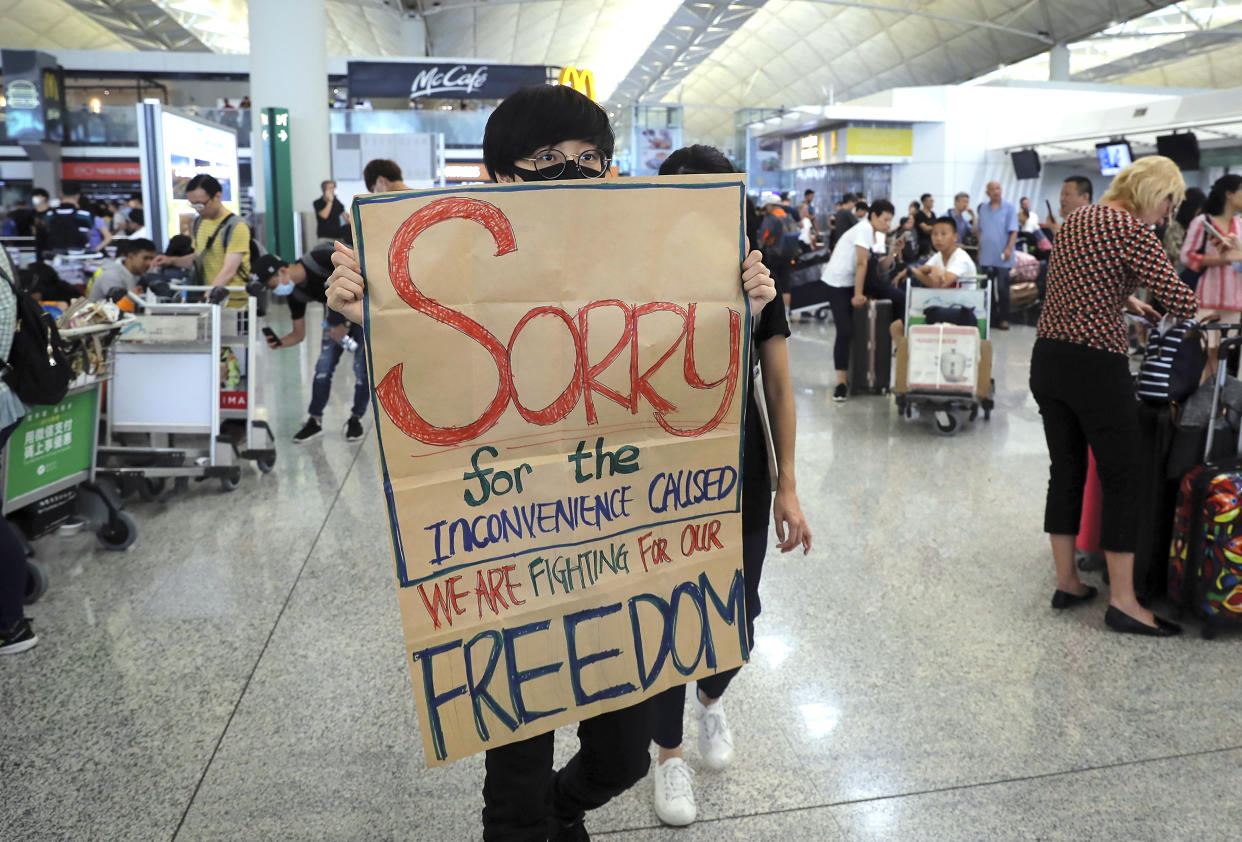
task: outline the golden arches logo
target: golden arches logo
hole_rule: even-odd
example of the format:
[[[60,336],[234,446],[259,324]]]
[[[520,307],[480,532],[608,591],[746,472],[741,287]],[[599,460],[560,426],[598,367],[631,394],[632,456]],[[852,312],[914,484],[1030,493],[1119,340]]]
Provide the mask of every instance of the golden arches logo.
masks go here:
[[[594,74],[591,70],[581,69],[571,66],[567,66],[562,69],[558,80],[559,84],[567,86],[578,92],[583,94],[594,101],[596,99]]]

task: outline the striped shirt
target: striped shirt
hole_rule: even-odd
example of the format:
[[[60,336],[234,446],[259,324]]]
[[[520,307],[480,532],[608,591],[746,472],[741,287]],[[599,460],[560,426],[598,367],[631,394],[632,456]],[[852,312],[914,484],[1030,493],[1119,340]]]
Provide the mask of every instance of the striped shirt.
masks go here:
[[[1071,342],[1125,355],[1129,346],[1123,310],[1127,300],[1139,286],[1146,286],[1174,317],[1193,318],[1198,308],[1194,293],[1180,280],[1155,234],[1132,214],[1104,205],[1091,205],[1071,213],[1056,238],[1050,262],[1046,297],[1037,330],[1037,337]]]

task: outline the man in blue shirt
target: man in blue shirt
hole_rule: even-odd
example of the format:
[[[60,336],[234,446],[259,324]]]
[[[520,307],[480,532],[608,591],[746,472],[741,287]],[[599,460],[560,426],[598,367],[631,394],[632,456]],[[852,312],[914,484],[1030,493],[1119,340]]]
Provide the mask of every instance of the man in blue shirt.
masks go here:
[[[960,192],[955,195],[953,209],[950,214],[956,223],[957,231],[957,243],[961,246],[965,241],[965,237],[973,231],[976,218],[974,212],[969,207],[969,194],[965,192]]]
[[[1009,330],[1009,306],[1010,302],[1009,273],[1013,263],[1014,246],[1019,228],[1018,215],[1015,206],[1002,200],[1002,187],[997,181],[990,181],[985,190],[990,201],[980,204],[977,214],[979,237],[979,267],[989,278],[995,291],[993,313],[993,325],[1000,330]]]

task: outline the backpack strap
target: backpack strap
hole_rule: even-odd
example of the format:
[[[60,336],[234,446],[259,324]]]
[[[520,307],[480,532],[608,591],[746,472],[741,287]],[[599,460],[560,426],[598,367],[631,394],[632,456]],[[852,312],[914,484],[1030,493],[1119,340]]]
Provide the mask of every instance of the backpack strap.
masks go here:
[[[203,252],[209,251],[221,234],[225,234],[224,241],[226,250],[229,239],[239,220],[231,211],[208,239],[204,245]]]

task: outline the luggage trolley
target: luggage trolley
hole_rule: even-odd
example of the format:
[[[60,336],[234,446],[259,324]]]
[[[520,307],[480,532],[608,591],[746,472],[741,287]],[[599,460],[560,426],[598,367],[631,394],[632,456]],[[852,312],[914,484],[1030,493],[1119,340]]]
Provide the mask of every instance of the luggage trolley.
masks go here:
[[[102,473],[116,479],[124,494],[135,489],[146,499],[168,499],[167,480],[174,479],[174,490],[186,490],[190,479],[217,479],[223,492],[234,491],[241,483],[241,460],[252,460],[264,474],[275,466],[275,440],[264,413],[257,407],[257,299],[247,295],[241,308],[203,303],[157,302],[152,295],[132,297],[142,312],[123,332],[117,344],[115,378],[108,395]],[[174,286],[173,291],[194,296],[211,288]]]
[[[52,531],[81,510],[93,523],[98,522],[95,533],[104,548],[123,551],[136,540],[138,529],[133,521],[96,482],[98,454],[98,425],[103,389],[114,373],[113,341],[128,319],[121,321],[60,330],[71,363],[81,359],[82,371],[56,406],[36,406],[23,418],[0,453],[0,512],[14,523],[26,544],[27,557],[35,555],[28,543]],[[47,577],[41,567],[28,559],[29,573],[25,604],[34,603],[46,589]],[[84,500],[83,491],[92,499]]]
[[[970,421],[976,420],[981,408],[985,420],[989,420],[994,404],[995,381],[991,374],[990,309],[989,289],[984,275],[962,278],[956,288],[933,289],[916,286],[907,280],[904,342],[899,345],[895,399],[898,410],[904,418],[913,419],[916,410],[932,412],[937,430],[944,435],[954,435],[960,427],[956,412],[968,412]],[[973,360],[951,348],[945,352],[945,331],[939,331],[936,351],[922,355],[912,342],[911,329],[927,327],[926,310],[934,307],[955,308],[978,332],[978,337],[972,340],[967,325],[945,325],[953,334],[951,339],[967,348],[973,344],[977,348]],[[916,342],[924,331],[916,330],[913,338]]]

